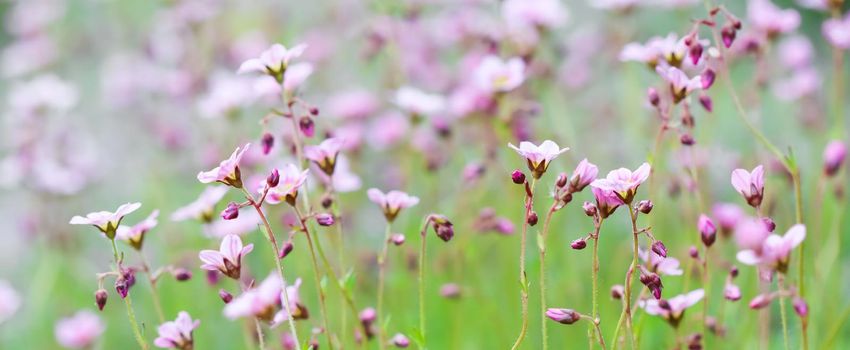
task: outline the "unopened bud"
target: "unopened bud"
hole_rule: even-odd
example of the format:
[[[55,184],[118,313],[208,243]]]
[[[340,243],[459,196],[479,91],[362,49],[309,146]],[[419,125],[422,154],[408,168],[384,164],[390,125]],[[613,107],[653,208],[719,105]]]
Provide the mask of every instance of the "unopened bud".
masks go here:
[[[407,348],[410,344],[410,342],[408,338],[404,335],[400,333],[397,333],[392,339],[392,344],[397,347],[400,348]]]
[[[716,77],[716,74],[714,70],[710,68],[707,68],[701,75],[701,81],[703,90],[707,90],[708,89],[712,86],[715,81]],[[709,111],[711,111],[710,108]]]
[[[316,107],[310,107],[309,110],[310,114],[314,116],[317,116],[319,113],[319,109]]]
[[[405,241],[405,235],[400,233],[396,233],[396,234],[391,235],[390,240],[394,245],[399,246],[403,245]]]
[[[173,275],[177,281],[186,281],[192,278],[192,272],[184,268],[177,268],[172,271]]]
[[[333,215],[326,213],[320,213],[315,216],[316,222],[321,226],[332,226],[335,222]]]
[[[731,283],[727,283],[724,289],[724,298],[730,301],[736,301],[740,299],[742,295],[740,289],[737,285]]]
[[[264,133],[261,139],[262,152],[265,155],[269,154],[273,146],[274,142],[274,136],[270,133]]]
[[[661,240],[656,240],[651,246],[651,250],[658,255],[664,258],[666,258],[668,252],[666,247]]]
[[[733,25],[725,25],[721,31],[721,35],[722,41],[725,47],[728,48],[732,45],[736,37],[736,30]]]
[[[332,196],[328,195],[322,197],[321,202],[322,207],[326,209],[330,208],[333,204],[333,200]]]
[[[556,187],[558,188],[562,188],[567,185],[568,178],[566,173],[560,173],[556,181]]]
[[[776,225],[774,221],[771,218],[767,217],[763,217],[762,220],[764,224],[766,229],[770,232],[774,232]]]
[[[365,309],[360,312],[359,317],[360,322],[367,325],[371,324],[376,320],[377,314],[376,310],[370,307]]]
[[[696,259],[700,258],[699,257],[699,252],[696,246],[691,246],[688,252],[690,257]]]
[[[712,112],[713,110],[713,102],[710,96],[709,96],[705,94],[701,94],[699,97],[699,101],[703,108],[708,112]]]
[[[268,177],[267,176],[266,182],[270,188],[275,187],[279,184],[280,177],[278,169],[274,168],[271,172]]]
[[[287,256],[293,251],[294,247],[293,243],[290,241],[286,241],[283,246],[278,253],[278,258],[281,259],[285,258]]]
[[[312,119],[308,116],[303,116],[299,121],[299,127],[301,131],[305,136],[309,137],[313,137],[315,133],[315,125]]]
[[[585,240],[581,238],[580,238],[573,241],[572,241],[570,245],[572,249],[579,250],[586,248],[587,244]]]
[[[733,265],[730,269],[730,275],[732,278],[736,278],[738,276],[739,272],[738,268],[737,267]]]
[[[648,214],[652,211],[653,207],[653,205],[652,201],[648,200],[642,200],[638,203],[637,207],[638,211],[644,214]]]
[[[227,304],[231,302],[233,298],[232,294],[227,291],[223,289],[220,289],[218,293],[220,295],[219,296],[224,303]]]
[[[597,208],[595,204],[587,201],[585,201],[582,206],[586,215],[592,217],[596,215],[597,213]]]
[[[622,299],[623,296],[625,292],[624,291],[624,286],[622,285],[615,285],[611,287],[610,293],[612,298],[617,300]]]
[[[695,144],[695,140],[692,135],[689,134],[689,133],[685,133],[680,136],[680,143],[683,145],[687,146],[691,146]]]
[[[702,241],[706,247],[710,247],[715,242],[717,230],[715,225],[711,219],[705,214],[701,214],[698,220],[698,229],[700,233],[700,237]]]
[[[516,184],[521,184],[525,183],[526,179],[526,178],[525,174],[521,171],[517,169],[513,171],[511,175],[512,181]]]
[[[750,301],[749,306],[752,309],[761,309],[771,304],[772,298],[770,295],[764,294],[759,294],[754,298]]]
[[[581,315],[577,312],[571,309],[550,308],[546,311],[545,315],[552,320],[559,323],[568,325],[576,322],[581,319]]]
[[[647,92],[648,100],[652,106],[653,106],[657,107],[660,103],[660,96],[658,92],[655,88],[651,87],[650,87]]]
[[[527,222],[530,226],[534,226],[537,224],[538,220],[538,216],[536,212],[533,211],[529,213],[529,214],[527,217]]]
[[[227,220],[232,220],[237,218],[239,214],[239,206],[238,204],[234,202],[230,202],[227,206],[222,212],[221,215],[222,219]]]
[[[806,318],[808,315],[808,306],[805,300],[799,297],[795,297],[793,300],[793,307],[794,311],[798,314],[798,316],[802,318]]]
[[[105,306],[107,302],[108,296],[108,294],[106,290],[101,288],[96,291],[95,294],[96,306],[97,304],[98,309],[102,311]]]

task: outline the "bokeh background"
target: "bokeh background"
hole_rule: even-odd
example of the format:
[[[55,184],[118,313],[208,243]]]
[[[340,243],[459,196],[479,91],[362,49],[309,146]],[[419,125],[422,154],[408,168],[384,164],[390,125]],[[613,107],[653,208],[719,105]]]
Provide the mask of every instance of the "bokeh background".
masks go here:
[[[109,242],[91,228],[67,225],[71,216],[115,208],[124,202],[143,202],[142,209],[128,216],[126,223],[137,223],[155,208],[161,211],[159,225],[147,235],[144,252],[152,265],[189,268],[195,276],[184,283],[165,276],[158,286],[168,320],[184,309],[202,322],[194,334],[197,349],[234,349],[246,347],[243,322],[224,319],[218,288],[235,289],[228,280],[211,287],[199,267],[198,250],[216,248],[219,241],[196,221],[174,222],[168,216],[204,191],[194,176],[213,166],[244,142],[257,143],[264,130],[278,137],[271,155],[252,152],[242,174],[262,178],[271,167],[294,161],[286,143],[292,130],[284,122],[259,123],[277,103],[257,92],[252,76],[236,75],[240,63],[276,43],[309,45],[301,60],[311,62],[316,69],[299,91],[301,99],[319,108],[313,145],[329,132],[358,142],[343,152],[361,185],[340,197],[346,240],[344,253],[355,274],[354,294],[359,307],[374,305],[376,277],[374,257],[381,244],[385,220],[365,195],[366,188],[399,189],[420,197],[422,203],[402,213],[392,229],[407,235],[407,244],[391,248],[387,303],[392,329],[405,333],[417,326],[416,281],[417,234],[425,214],[442,213],[455,222],[456,238],[447,244],[429,237],[427,298],[430,349],[504,349],[514,340],[520,324],[517,271],[523,190],[509,181],[512,169],[525,169],[525,162],[505,145],[525,135],[536,143],[548,138],[573,149],[555,160],[538,188],[538,212],[549,206],[545,196],[560,171],[569,172],[585,157],[600,167],[600,175],[620,166],[633,169],[648,159],[660,123],[646,101],[646,87],[663,85],[655,72],[641,64],[617,59],[624,44],[674,32],[682,35],[707,12],[701,1],[636,1],[629,9],[601,8],[583,0],[563,2],[569,18],[533,39],[508,30],[498,1],[416,1],[8,0],[0,2],[3,30],[0,34],[0,186],[0,276],[20,294],[20,307],[0,325],[0,349],[60,349],[53,335],[56,321],[81,309],[95,310],[96,273],[109,270],[112,257]],[[848,138],[836,122],[847,95],[834,96],[833,51],[821,35],[821,24],[830,14],[792,1],[775,1],[779,7],[797,9],[803,19],[797,31],[777,37],[759,53],[736,56],[730,71],[750,118],[783,151],[791,147],[801,166],[805,222],[809,227],[807,267],[812,347],[840,349],[850,345],[847,320],[850,315],[846,207],[847,170],[831,180],[822,177],[822,149],[829,140]],[[654,162],[654,193],[642,186],[638,197],[653,200],[652,229],[688,270],[693,264],[686,250],[699,242],[695,219],[702,210],[695,191],[707,206],[721,201],[746,205],[728,182],[731,170],[766,164],[766,204],[780,234],[794,223],[793,190],[781,168],[740,122],[723,83],[710,89],[715,111],[708,113],[693,102],[695,146],[682,146],[675,132],[668,133]],[[403,84],[449,96],[469,75],[470,65],[463,60],[482,52],[532,57],[522,91],[512,93],[521,113],[513,124],[448,112],[420,122],[410,121],[392,101],[393,92]],[[593,199],[587,189],[554,216],[549,243],[549,303],[590,312],[590,250],[572,251],[568,243],[592,230],[592,221],[582,213],[581,202]],[[743,299],[735,304],[720,300],[725,273],[712,276],[710,314],[722,315],[726,336],[708,336],[708,348],[757,348],[757,314],[745,304],[758,293],[756,269],[740,266]],[[602,227],[600,284],[603,334],[610,339],[621,305],[606,292],[621,281],[631,259],[629,218],[620,212]],[[301,236],[292,255],[283,261],[289,278],[303,277],[302,295],[314,316],[298,324],[302,338],[320,322],[308,251]],[[105,350],[135,347],[121,302],[108,285],[110,301],[100,316],[107,328],[94,347]],[[782,63],[781,43],[794,35],[812,42],[814,81],[793,81],[793,71]],[[636,317],[642,348],[671,347],[674,331],[662,319],[639,312]],[[272,252],[259,230],[250,229],[242,237],[256,246],[245,262],[250,275],[263,279],[274,267],[267,258]],[[131,293],[146,339],[153,340],[157,323],[146,281],[141,277]],[[552,349],[586,348],[586,326],[549,324]],[[475,224],[485,207],[517,225],[512,236],[478,228]],[[664,279],[666,297],[702,286],[698,273]],[[724,268],[734,263],[735,245],[722,237],[711,258]],[[539,349],[539,316],[533,312],[525,349]],[[773,303],[770,348],[781,348],[778,305]],[[280,205],[268,211],[280,235],[289,210]],[[368,105],[360,118],[346,118],[346,98]],[[459,299],[441,298],[439,287],[454,282],[463,290]],[[746,1],[727,1],[727,8],[747,24]],[[687,314],[682,329],[699,331],[699,307]],[[792,349],[799,345],[799,319],[789,310]],[[536,276],[538,257],[530,230],[529,270]],[[329,308],[333,314],[343,309],[336,292],[329,288]],[[696,164],[699,184],[694,190],[686,164]],[[272,348],[277,348],[282,328],[267,334]],[[139,262],[136,253],[123,244],[128,263]],[[540,308],[536,292],[531,292],[531,310]],[[233,190],[218,206],[241,197]],[[311,179],[315,203],[322,192]],[[481,176],[469,176],[474,166],[481,166]],[[331,235],[332,228],[321,228],[318,235]]]

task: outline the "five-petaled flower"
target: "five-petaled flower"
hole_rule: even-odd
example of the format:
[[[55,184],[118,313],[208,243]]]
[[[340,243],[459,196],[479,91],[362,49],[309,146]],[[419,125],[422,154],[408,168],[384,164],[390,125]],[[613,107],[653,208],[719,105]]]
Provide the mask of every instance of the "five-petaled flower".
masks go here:
[[[289,65],[290,61],[302,55],[307,46],[304,44],[300,44],[288,49],[284,46],[280,44],[274,44],[268,49],[262,52],[258,58],[249,59],[241,64],[238,70],[238,74],[249,73],[258,73],[267,74],[274,77],[279,82],[283,82],[283,77]]]
[[[306,146],[304,150],[304,154],[306,158],[312,161],[324,172],[328,175],[333,175],[335,168],[337,157],[344,143],[342,139],[332,137],[325,140],[316,146]]]
[[[585,158],[576,167],[569,180],[570,192],[580,192],[587,186],[596,179],[598,172],[597,166],[591,163]]]
[[[199,253],[199,257],[204,263],[200,268],[211,271],[219,271],[232,278],[238,280],[241,274],[241,258],[253,250],[253,244],[249,244],[244,247],[240,237],[236,235],[230,234],[223,238],[219,251],[209,250],[203,250]]]
[[[605,179],[598,179],[592,182],[590,186],[606,191],[613,192],[622,202],[622,204],[630,204],[633,200],[638,188],[649,176],[651,172],[651,168],[648,163],[644,163],[634,171],[625,168],[621,168],[610,171]]]
[[[560,148],[557,143],[550,140],[544,140],[539,146],[527,141],[520,142],[520,146],[517,147],[510,143],[507,145],[527,160],[527,165],[535,179],[539,179],[546,171],[551,161],[559,155],[569,150],[569,147]]]
[[[801,224],[796,224],[789,229],[783,237],[776,234],[770,234],[763,242],[760,250],[749,249],[743,250],[737,253],[737,259],[742,263],[750,265],[755,265],[782,273],[787,271],[790,254],[795,247],[802,243],[806,235],[806,227]]]
[[[219,166],[205,172],[200,172],[197,176],[197,178],[200,182],[205,183],[220,182],[233,187],[238,188],[242,187],[241,173],[239,167],[239,162],[251,144],[246,144],[245,146],[240,148],[238,146],[229,158],[220,162]]]
[[[396,217],[400,211],[402,209],[414,206],[419,203],[419,197],[411,196],[404,192],[392,190],[387,193],[385,193],[376,188],[370,188],[367,192],[369,199],[380,206],[384,214],[387,221],[392,222]]]
[[[474,79],[477,87],[483,91],[494,93],[511,91],[521,85],[525,79],[525,63],[519,58],[512,58],[506,61],[493,54],[482,59],[474,73]]]
[[[284,201],[291,205],[295,205],[299,189],[306,181],[309,169],[301,171],[298,167],[293,164],[287,164],[279,174],[280,178],[277,185],[268,189],[266,197],[266,201],[271,204],[277,204]],[[267,182],[263,180],[258,190],[261,193],[266,190]]]
[[[763,197],[764,187],[764,173],[763,166],[759,165],[750,172],[744,169],[735,169],[731,175],[731,183],[735,190],[741,194],[751,206],[756,207],[760,206]]]
[[[133,212],[139,208],[142,204],[137,202],[138,203],[127,203],[122,205],[114,212],[103,211],[90,213],[84,217],[80,216],[75,216],[70,220],[70,224],[83,225],[92,225],[96,227],[110,239],[114,239],[118,227],[123,217]]]
[[[700,301],[704,296],[704,289],[697,289],[686,294],[678,295],[668,300],[658,300],[652,299],[639,301],[639,305],[646,310],[647,314],[660,316],[667,320],[673,327],[678,327],[685,310]]]
[[[189,219],[198,219],[205,223],[211,222],[213,218],[216,204],[225,196],[228,190],[226,186],[208,186],[195,201],[187,205],[176,210],[171,216],[171,220],[176,221],[181,221]]]
[[[171,348],[183,350],[191,350],[194,348],[193,335],[193,330],[199,326],[200,320],[192,320],[189,314],[185,311],[181,311],[175,320],[166,322],[162,324],[158,327],[158,336],[154,341],[154,345],[161,348]]]
[[[119,225],[116,231],[116,238],[128,242],[131,246],[137,250],[141,250],[144,241],[145,235],[147,232],[158,224],[157,218],[159,214],[159,210],[154,210],[146,219],[132,226]]]

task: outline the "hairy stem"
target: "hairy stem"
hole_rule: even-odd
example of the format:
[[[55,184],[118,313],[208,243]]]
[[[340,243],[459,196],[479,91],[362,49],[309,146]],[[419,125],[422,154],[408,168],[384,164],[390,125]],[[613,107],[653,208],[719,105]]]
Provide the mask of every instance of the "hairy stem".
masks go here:
[[[158,316],[160,323],[164,323],[165,321],[164,313],[162,308],[160,299],[157,292],[157,279],[154,277],[149,264],[145,256],[141,250],[138,251],[142,263],[142,267],[147,276],[151,286],[151,293],[156,312]]]
[[[142,350],[148,350],[148,344],[142,335],[132,307],[132,301],[130,296],[129,294],[123,299],[130,324],[136,341]],[[121,274],[121,261],[119,258],[119,254],[114,239],[110,239],[113,251],[114,260],[116,265],[116,272],[119,277]]]
[[[519,266],[520,264],[519,280],[521,287],[522,322],[520,332],[515,342],[512,347],[512,350],[518,349],[526,336],[528,325],[528,287],[525,262],[528,225],[528,216],[532,209],[533,205],[533,196],[536,179],[532,178],[529,192],[526,196],[521,237],[520,256]]]
[[[546,240],[549,229],[551,218],[559,201],[556,200],[549,209],[544,223],[544,227],[541,236],[542,242],[539,242],[540,260],[540,273],[539,277],[541,306],[542,310],[541,315],[541,327],[543,347],[544,350],[548,349],[548,322],[546,322],[546,311],[547,307],[546,298],[546,288],[545,279],[546,267],[545,258]]]
[[[378,257],[379,278],[377,296],[377,311],[379,342],[379,349],[386,349],[386,333],[383,326],[385,320],[383,312],[383,304],[385,284],[386,267],[386,263],[388,248],[391,232],[391,223],[387,222],[381,253]]]
[[[426,241],[427,236],[426,234],[430,221],[429,219],[425,224],[420,235],[421,245],[420,244],[419,265],[418,287],[419,297],[419,330],[421,337],[421,348],[426,349],[426,333],[425,329],[426,324],[424,288],[425,282],[425,269]]]
[[[320,307],[324,331],[330,348],[333,349],[334,347],[332,339],[331,332],[328,321],[328,316],[326,304],[326,296],[321,282],[322,278],[320,272],[315,249],[313,242],[313,234],[307,227],[306,220],[297,206],[293,206],[295,212],[301,225],[301,229],[304,231],[311,257],[311,261],[313,266],[313,273],[319,297]]]

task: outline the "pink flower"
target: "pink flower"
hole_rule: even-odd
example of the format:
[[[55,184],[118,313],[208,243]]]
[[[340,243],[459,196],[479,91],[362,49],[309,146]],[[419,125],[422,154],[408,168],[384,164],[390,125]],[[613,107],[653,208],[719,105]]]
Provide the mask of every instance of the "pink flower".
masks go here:
[[[306,158],[312,161],[323,171],[328,175],[333,175],[337,157],[343,144],[343,140],[331,137],[323,141],[317,146],[306,146],[304,150],[304,154]]]
[[[847,149],[844,143],[838,140],[833,140],[825,147],[823,155],[824,161],[824,173],[828,176],[833,176],[838,173],[847,156]]]
[[[294,205],[299,190],[306,181],[309,169],[301,170],[293,164],[287,164],[280,173],[280,179],[278,185],[268,189],[268,193],[266,197],[266,201],[271,204],[277,204],[285,200],[289,205]],[[267,181],[263,180],[259,185],[258,192],[262,193],[265,189]]]
[[[569,183],[571,192],[580,192],[587,186],[596,179],[598,172],[597,166],[591,163],[585,158],[577,165],[570,178]]]
[[[393,101],[398,107],[411,114],[417,116],[428,116],[443,112],[446,108],[446,101],[443,96],[434,94],[429,94],[409,86],[403,86],[396,91]]]
[[[822,26],[822,32],[827,41],[832,45],[840,49],[846,50],[846,49],[850,48],[850,13],[843,18],[831,19],[825,21]]]
[[[650,250],[645,250],[639,249],[639,257],[645,262],[646,262],[650,271],[657,272],[658,274],[675,276],[683,274],[683,271],[680,267],[680,263],[677,259],[670,257],[663,257]]]
[[[171,348],[185,350],[190,350],[194,348],[193,335],[193,330],[199,326],[200,320],[192,320],[189,314],[185,311],[181,311],[175,320],[166,322],[162,324],[158,327],[158,336],[154,341],[154,345],[161,348]]]
[[[502,5],[502,15],[510,27],[516,27],[556,28],[562,26],[567,19],[567,12],[559,0],[506,0]]]
[[[745,218],[744,212],[738,205],[730,203],[718,203],[713,206],[712,211],[714,217],[723,232],[728,233],[732,231],[738,223]]]
[[[763,166],[759,165],[749,172],[744,169],[735,169],[731,175],[731,182],[736,191],[740,193],[747,201],[751,206],[756,207],[760,206],[763,197],[764,185],[764,173]]]
[[[505,61],[493,54],[482,59],[474,73],[474,78],[476,85],[479,89],[493,93],[510,91],[522,84],[525,79],[525,64],[522,59],[515,57]]]
[[[219,166],[206,172],[200,172],[197,176],[198,180],[202,183],[220,182],[233,187],[242,188],[241,173],[239,167],[239,162],[251,144],[245,144],[245,146],[235,150],[228,159],[221,161]]]
[[[93,345],[95,341],[103,332],[105,328],[104,324],[96,314],[87,310],[81,310],[71,317],[62,319],[57,322],[55,328],[55,336],[59,344],[66,348],[78,349],[87,348]]]
[[[694,305],[704,297],[704,289],[698,289],[686,294],[676,296],[668,300],[658,300],[652,299],[639,301],[639,305],[647,312],[647,314],[660,316],[666,319],[672,326],[677,327],[686,309]]]
[[[778,48],[779,57],[781,61],[787,68],[796,69],[800,69],[805,68],[811,64],[814,53],[814,49],[810,40],[805,36],[798,34],[796,34],[781,41]]]
[[[244,292],[225,306],[223,313],[227,318],[232,319],[243,317],[255,317],[268,322],[273,322],[277,308],[281,302],[281,294],[285,286],[277,274],[272,273],[256,287]],[[301,283],[296,280],[296,284]]]
[[[377,112],[380,107],[380,102],[371,92],[364,90],[353,90],[333,95],[327,102],[327,115],[344,119],[363,119]]]
[[[128,215],[138,209],[141,205],[141,203],[127,203],[120,206],[118,208],[114,213],[105,211],[95,212],[87,214],[86,217],[76,216],[72,217],[69,224],[81,225],[92,225],[96,227],[110,239],[114,239],[117,228],[124,216]]]
[[[596,206],[599,212],[599,214],[603,219],[613,214],[618,207],[624,204],[620,197],[611,190],[604,189],[591,185],[591,189],[596,201]]]
[[[159,214],[159,210],[154,210],[146,219],[132,226],[126,226],[122,225],[117,227],[116,234],[116,238],[127,242],[137,250],[141,250],[144,239],[144,236],[147,232],[158,224],[157,218]]]
[[[314,69],[312,64],[308,63],[298,63],[290,66],[287,70],[283,80],[283,89],[289,93],[295,90],[304,83],[309,76],[313,73]]]
[[[383,211],[387,221],[392,222],[398,214],[400,210],[414,206],[419,203],[419,197],[411,196],[404,192],[392,190],[387,193],[386,194],[377,188],[370,188],[367,192],[369,199],[380,206]]]
[[[705,214],[701,214],[698,219],[697,227],[701,237],[702,242],[704,243],[706,247],[710,247],[714,242],[716,238],[716,234],[717,230],[715,225],[713,221]]]
[[[228,190],[227,186],[208,186],[195,201],[187,205],[176,210],[171,216],[171,221],[181,221],[189,219],[198,219],[204,222],[209,222],[212,220],[216,204],[224,197]]]
[[[703,86],[702,77],[698,75],[690,79],[684,72],[674,66],[656,65],[656,71],[662,78],[668,82],[674,102],[677,103],[689,95],[693,91],[701,89]]]
[[[244,247],[240,237],[236,235],[230,234],[223,238],[219,251],[209,250],[203,250],[199,253],[199,257],[204,264],[200,268],[211,271],[219,271],[228,276],[234,279],[239,279],[241,272],[241,258],[253,250],[253,243]]]
[[[335,192],[340,193],[350,192],[358,190],[362,185],[362,181],[358,175],[352,171],[348,159],[343,155],[339,155],[336,161],[335,168],[333,175],[329,176],[323,173],[319,173],[322,181],[327,184],[331,184]]]
[[[748,218],[740,221],[735,227],[734,233],[736,242],[739,247],[744,250],[760,250],[764,241],[770,234],[770,232],[763,221],[758,218]]]
[[[18,294],[6,280],[0,280],[0,324],[11,318],[19,308],[22,303]]]
[[[291,60],[301,56],[307,47],[304,43],[289,49],[280,44],[274,44],[268,49],[262,52],[259,57],[247,60],[241,64],[238,73],[260,73],[275,76],[280,82],[282,78],[281,75],[286,71]]]
[[[806,235],[806,229],[804,225],[800,224],[796,224],[789,229],[784,236],[773,234],[769,235],[763,242],[760,250],[747,249],[738,252],[737,259],[742,263],[750,265],[756,265],[783,273],[787,271],[788,264],[791,252],[797,246],[802,243]]]
[[[791,9],[781,9],[768,0],[749,0],[747,8],[747,12],[750,23],[753,27],[770,36],[793,31],[799,26],[801,20],[798,11]]]
[[[527,165],[535,179],[539,179],[546,171],[551,161],[559,155],[569,150],[568,147],[562,149],[554,142],[550,140],[544,140],[539,146],[527,141],[520,142],[519,148],[510,143],[507,145],[527,160]]]
[[[670,66],[676,67],[680,66],[688,52],[688,46],[684,43],[684,39],[679,39],[676,33],[671,33],[664,37],[654,37],[648,40],[646,44],[634,43],[630,43],[624,46],[619,55],[619,59],[624,62],[633,61],[645,63],[653,67],[663,63],[662,59]]]
[[[624,168],[620,168],[609,172],[606,178],[594,180],[590,186],[606,191],[611,191],[621,200],[623,204],[630,204],[634,197],[638,188],[649,176],[651,172],[651,168],[648,163],[644,163],[634,171]]]
[[[284,301],[283,293],[286,293],[286,299],[289,303],[289,310],[292,312],[291,317],[296,320],[302,319],[306,319],[310,316],[308,310],[301,300],[299,291],[302,283],[301,279],[297,278],[292,286],[286,286],[281,294],[281,303]],[[281,308],[279,312],[275,314],[272,323],[272,328],[289,319],[285,308]]]

